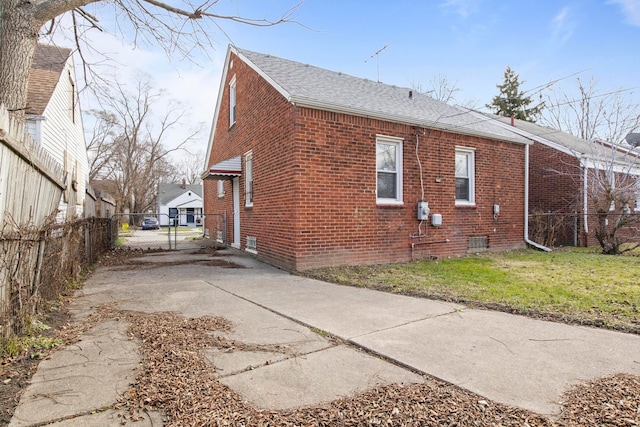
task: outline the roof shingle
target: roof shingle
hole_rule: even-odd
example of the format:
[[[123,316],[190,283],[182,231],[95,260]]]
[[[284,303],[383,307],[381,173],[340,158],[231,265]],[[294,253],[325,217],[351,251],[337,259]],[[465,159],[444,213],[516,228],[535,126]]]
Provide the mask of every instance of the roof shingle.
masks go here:
[[[28,92],[26,114],[42,115],[47,105],[60,78],[60,76],[71,53],[71,49],[48,45],[38,44],[36,47],[32,64],[29,75]]]
[[[526,139],[495,124],[492,120],[479,117],[462,108],[446,104],[411,89],[393,86],[280,58],[270,55],[234,48],[240,57],[268,80],[291,102],[298,105],[404,123],[422,127],[433,128],[466,134],[520,143],[529,143]]]

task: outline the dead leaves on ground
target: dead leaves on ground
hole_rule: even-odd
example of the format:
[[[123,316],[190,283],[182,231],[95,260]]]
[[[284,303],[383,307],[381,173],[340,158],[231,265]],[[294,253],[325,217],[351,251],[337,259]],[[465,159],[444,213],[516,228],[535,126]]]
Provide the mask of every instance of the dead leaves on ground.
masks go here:
[[[555,421],[534,413],[494,402],[452,385],[431,379],[422,384],[381,386],[354,396],[337,400],[328,404],[294,410],[274,411],[257,409],[243,401],[242,397],[218,381],[214,376],[215,368],[208,364],[202,354],[203,349],[212,347],[229,350],[274,351],[272,346],[249,345],[226,339],[223,335],[233,327],[227,320],[219,317],[184,318],[171,313],[157,313],[149,314],[117,311],[105,307],[96,313],[101,317],[120,317],[131,323],[130,334],[141,342],[142,364],[136,381],[127,393],[123,394],[115,407],[123,411],[123,419],[140,420],[144,411],[159,410],[164,414],[166,426],[431,426],[583,426],[587,425],[640,426],[640,376],[618,375],[589,382],[572,388],[565,396],[560,417]]]

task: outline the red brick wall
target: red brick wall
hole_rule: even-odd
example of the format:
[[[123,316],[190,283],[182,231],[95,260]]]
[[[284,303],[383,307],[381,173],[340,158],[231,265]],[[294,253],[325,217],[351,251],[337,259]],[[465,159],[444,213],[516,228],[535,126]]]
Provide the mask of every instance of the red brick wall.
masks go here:
[[[221,103],[209,165],[246,153],[249,149],[253,151],[254,200],[253,207],[246,207],[244,176],[240,177],[240,212],[241,248],[246,246],[246,236],[257,237],[257,249],[261,259],[287,269],[294,269],[294,247],[291,241],[293,233],[294,219],[292,202],[296,192],[293,185],[295,166],[293,154],[294,107],[247,65],[232,54],[233,68],[228,71],[224,94]],[[225,181],[225,198],[218,199],[216,180],[205,180],[205,212],[227,212],[227,244],[233,243],[233,213],[231,181]],[[228,83],[236,76],[236,123],[229,128],[229,104]],[[214,227],[213,222],[206,221],[207,227]],[[211,228],[210,233],[215,237],[215,231]]]
[[[228,81],[235,75],[237,83],[237,123],[229,129],[228,92],[223,96],[210,163],[215,163],[253,150],[254,186],[254,207],[244,208],[244,176],[240,179],[241,211],[241,244],[245,247],[247,235],[257,237],[258,258],[292,271],[318,267],[351,264],[369,264],[411,260],[431,256],[455,256],[467,253],[468,236],[488,236],[491,251],[524,247],[524,146],[480,138],[414,128],[410,126],[365,118],[292,106],[256,73],[234,57],[234,67],[228,74]],[[403,182],[404,204],[400,206],[380,206],[376,204],[376,134],[403,138]],[[476,207],[455,207],[454,158],[456,145],[475,148],[475,187]],[[422,164],[425,198],[433,213],[443,214],[443,225],[439,229],[423,223],[421,239],[409,237],[418,233],[417,204],[421,194],[419,169],[416,157],[416,131],[419,139],[419,156]],[[216,198],[216,182],[205,182],[205,212],[227,212],[229,243],[233,235],[231,184],[226,182],[226,196],[222,199]],[[501,205],[500,216],[493,218],[493,204]]]
[[[579,160],[574,156],[539,143],[535,143],[530,147],[529,206],[529,212],[532,213],[537,211],[559,213],[582,212],[582,171]]]
[[[419,167],[416,157],[416,129],[410,126],[322,111],[300,109],[297,151],[298,155],[296,210],[298,217],[296,233],[296,268],[300,270],[329,265],[352,264],[368,264],[410,260],[431,256],[455,256],[467,253],[468,236],[489,236],[490,249],[499,250],[523,247],[524,217],[524,146],[435,131],[418,130],[420,160],[422,164],[425,196],[433,213],[443,214],[443,227],[436,228],[423,222],[421,230],[425,237],[412,239],[409,235],[418,234],[417,204],[421,196]],[[403,138],[403,178],[404,204],[400,206],[380,206],[376,204],[376,179],[375,164],[377,134]],[[455,145],[475,148],[476,207],[456,207],[454,169]],[[493,204],[501,205],[501,214],[494,220]]]

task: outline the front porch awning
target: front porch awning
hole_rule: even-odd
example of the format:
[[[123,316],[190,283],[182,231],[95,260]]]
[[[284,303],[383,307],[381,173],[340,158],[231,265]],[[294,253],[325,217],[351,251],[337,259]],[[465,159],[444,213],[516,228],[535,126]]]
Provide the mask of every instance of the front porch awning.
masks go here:
[[[232,158],[228,159],[210,166],[209,170],[204,173],[202,177],[205,179],[230,180],[234,178],[238,177],[242,175],[242,167],[241,156],[237,156]]]

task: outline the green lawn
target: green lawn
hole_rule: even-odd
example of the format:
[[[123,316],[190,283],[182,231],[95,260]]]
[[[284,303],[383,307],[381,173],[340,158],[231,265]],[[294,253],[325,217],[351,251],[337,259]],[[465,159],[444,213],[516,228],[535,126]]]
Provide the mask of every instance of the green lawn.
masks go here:
[[[346,267],[321,269],[308,272],[310,276],[338,283],[374,288],[392,292],[422,296],[461,302],[473,306],[481,306],[520,313],[640,332],[640,256],[606,256],[583,250],[577,250],[547,253],[528,250],[439,260],[377,266]]]

